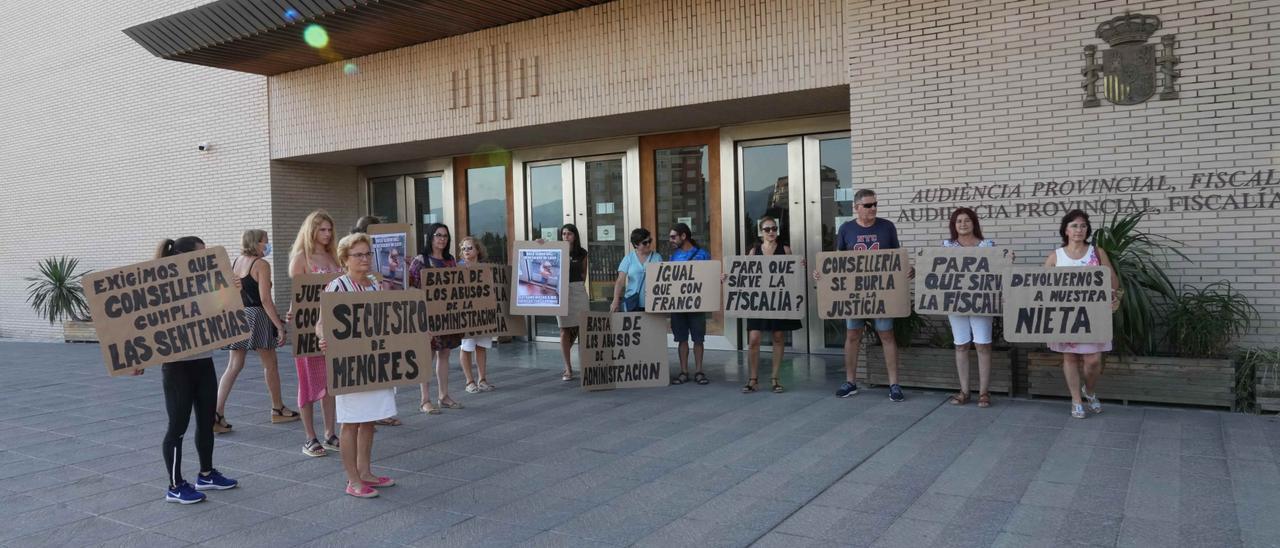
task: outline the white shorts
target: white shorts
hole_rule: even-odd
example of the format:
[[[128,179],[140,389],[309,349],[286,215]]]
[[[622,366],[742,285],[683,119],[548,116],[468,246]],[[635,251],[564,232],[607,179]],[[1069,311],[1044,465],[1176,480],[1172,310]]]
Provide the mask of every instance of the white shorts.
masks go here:
[[[993,332],[993,317],[987,316],[971,316],[949,315],[948,318],[950,322],[955,346],[960,346],[973,342],[977,344],[992,344]]]
[[[461,350],[465,352],[475,352],[477,347],[477,346],[488,349],[492,348],[494,340],[493,336],[485,336],[487,337],[473,338],[465,338],[461,340]]]

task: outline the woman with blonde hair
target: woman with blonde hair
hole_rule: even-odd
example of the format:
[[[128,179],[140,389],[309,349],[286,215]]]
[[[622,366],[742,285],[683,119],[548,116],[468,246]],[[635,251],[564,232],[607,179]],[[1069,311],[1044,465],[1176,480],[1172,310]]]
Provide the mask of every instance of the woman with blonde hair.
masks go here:
[[[323,356],[295,357],[298,379],[298,405],[307,439],[303,446],[303,453],[308,456],[317,457],[325,456],[327,451],[340,451],[335,416],[335,399],[327,393],[326,363]],[[342,273],[336,258],[333,218],[323,210],[315,210],[307,216],[300,228],[290,253],[289,274],[291,278],[305,274]],[[325,430],[323,442],[318,439],[313,422],[314,412],[313,404],[316,400],[321,402]],[[292,308],[286,318],[291,322],[293,313]]]
[[[272,298],[272,272],[270,264],[262,259],[271,254],[271,246],[266,232],[259,229],[248,229],[242,234],[241,253],[232,264],[233,273],[241,282],[241,297],[252,335],[249,339],[234,343],[226,347],[230,352],[228,365],[219,382],[214,429],[215,433],[229,432],[232,427],[225,419],[225,406],[231,390],[245,363],[247,350],[256,350],[264,367],[264,375],[272,406],[270,417],[271,423],[283,423],[299,420],[299,414],[285,407],[282,400],[276,348],[283,345],[286,339],[286,326],[278,314]]]
[[[396,415],[395,388],[383,388],[338,395],[336,399],[337,420],[342,424],[342,462],[348,481],[345,492],[349,495],[360,498],[378,497],[378,489],[395,485],[393,478],[373,475],[371,468],[372,447],[376,422]],[[342,238],[337,247],[337,260],[343,267],[345,274],[335,279],[325,288],[325,292],[377,291],[381,288],[372,275],[372,240],[367,234],[355,233]],[[318,321],[315,330],[322,350],[328,350],[323,327]]]
[[[466,382],[465,392],[474,393],[493,391],[496,387],[488,382],[486,369],[487,365],[487,349],[492,348],[494,337],[489,335],[473,336],[461,339],[460,363]],[[467,236],[461,239],[459,246],[460,255],[459,266],[478,266],[486,261],[484,249],[473,236]],[[472,355],[474,355],[479,376],[478,380],[474,377],[472,369]]]

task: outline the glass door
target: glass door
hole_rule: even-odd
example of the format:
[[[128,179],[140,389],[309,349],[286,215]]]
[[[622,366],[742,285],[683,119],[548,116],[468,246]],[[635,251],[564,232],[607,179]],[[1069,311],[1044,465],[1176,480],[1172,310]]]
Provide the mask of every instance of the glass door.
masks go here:
[[[529,239],[558,240],[560,227],[573,220],[573,192],[571,160],[553,160],[525,164],[526,174],[529,233]],[[559,340],[559,331],[555,318],[548,316],[533,316],[534,337],[543,340]]]
[[[423,237],[427,226],[436,222],[448,223],[450,214],[444,207],[447,199],[443,173],[436,172],[378,177],[368,179],[366,199],[367,214],[378,218],[381,223],[409,223],[411,233],[409,245],[415,247],[409,251],[412,256],[418,253],[417,246],[425,241]],[[339,234],[345,235],[349,227],[337,227]]]
[[[737,161],[740,251],[744,255],[762,239],[759,227],[761,219],[766,216],[775,220],[779,228],[778,241],[790,247],[792,254],[807,257],[806,227],[803,197],[805,193],[803,162],[803,139],[798,137],[739,142],[737,146]],[[804,330],[787,333],[788,351],[808,352],[808,338]],[[738,320],[745,336],[746,320]],[[769,347],[768,334],[764,334],[764,346]],[[798,180],[801,184],[791,185]]]
[[[851,176],[851,144],[848,132],[804,136],[804,160],[806,240],[811,243],[806,253],[810,265],[816,264],[816,253],[824,251],[835,251],[836,230],[845,222],[853,219],[853,188]],[[846,329],[844,320],[823,320],[818,317],[817,303],[811,298],[808,335],[811,352],[842,353]],[[823,326],[819,330],[812,326]]]

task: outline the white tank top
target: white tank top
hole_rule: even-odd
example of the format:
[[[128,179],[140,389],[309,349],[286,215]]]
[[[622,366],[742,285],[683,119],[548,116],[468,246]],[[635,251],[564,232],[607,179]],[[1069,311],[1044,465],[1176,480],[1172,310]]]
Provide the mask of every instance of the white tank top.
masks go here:
[[[1097,258],[1094,246],[1090,245],[1085,254],[1081,259],[1073,259],[1068,256],[1064,247],[1056,249],[1056,267],[1087,266],[1096,266],[1100,264]]]

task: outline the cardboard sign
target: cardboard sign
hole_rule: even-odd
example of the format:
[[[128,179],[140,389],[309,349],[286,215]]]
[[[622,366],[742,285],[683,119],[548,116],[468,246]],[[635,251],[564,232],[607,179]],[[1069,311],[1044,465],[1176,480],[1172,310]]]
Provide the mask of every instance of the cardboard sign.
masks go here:
[[[641,312],[621,313],[603,313],[589,312],[584,315],[579,350],[580,362],[582,366],[582,387],[589,391],[616,389],[666,386],[670,383],[666,341],[666,321],[662,317]]]
[[[806,316],[808,303],[806,299],[805,273],[799,256],[779,255],[775,256],[743,255],[724,258],[724,315],[745,318],[802,319]]]
[[[562,316],[568,313],[568,300],[567,293],[568,281],[567,270],[569,259],[569,243],[561,241],[547,241],[541,244],[528,241],[520,241],[513,244],[513,276],[516,281],[511,292],[510,313],[518,315]]]
[[[427,304],[421,292],[414,290],[397,291],[327,292],[321,294],[322,328],[327,347],[325,355],[329,394],[337,395],[379,389],[395,385],[421,383],[424,374],[431,373],[431,350],[429,345]]]
[[[917,313],[932,315],[1001,316],[1003,312],[1003,284],[1007,269],[1012,266],[1011,253],[1009,249],[965,247],[953,248],[929,248],[920,251],[917,255],[914,306]]]
[[[497,305],[497,320],[491,329],[482,329],[474,332],[470,331],[463,335],[467,338],[486,337],[490,336],[495,337],[518,335],[523,335],[523,317],[513,317],[508,313],[509,305],[510,268],[503,265],[486,265],[491,271],[493,278],[493,292]],[[514,331],[519,328],[519,332]]]
[[[336,273],[327,274],[302,274],[292,278],[292,301],[291,299],[293,342],[293,355],[297,357],[316,356],[323,355],[318,344],[319,338],[313,329],[320,317],[320,297],[329,282],[341,275]]]
[[[114,376],[131,374],[136,370],[199,355],[248,338],[251,334],[239,291],[232,284],[234,276],[224,247],[211,247],[206,249],[89,274],[83,280],[83,287],[108,374]]]
[[[817,283],[817,295],[820,318],[827,319],[897,318],[909,316],[911,310],[909,281],[908,277],[909,263],[906,249],[825,252],[817,254],[817,268],[822,277]]]
[[[423,268],[420,274],[428,312],[428,329],[433,336],[482,332],[497,329],[498,307],[493,285],[493,271],[489,265],[440,268]]]
[[[645,267],[645,311],[651,313],[712,312],[719,311],[721,294],[720,283],[721,265],[720,261],[705,260],[701,261],[690,261],[647,263]]]
[[[1004,294],[1004,339],[1010,342],[1043,342],[1104,343],[1112,340],[1111,273],[1109,268],[1099,267],[1015,268],[1009,269]]]
[[[402,290],[407,288],[408,265],[411,257],[408,253],[411,248],[411,233],[409,224],[375,224],[368,227],[368,234],[373,242],[372,249],[375,273],[379,280],[383,290]]]

